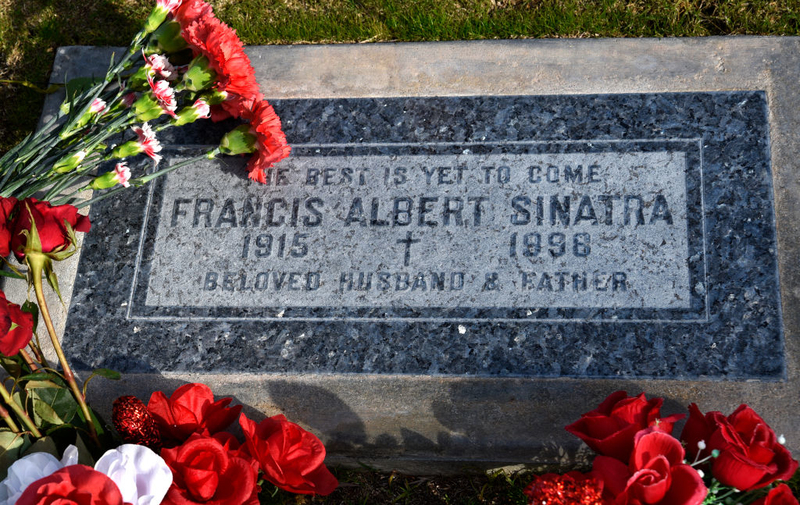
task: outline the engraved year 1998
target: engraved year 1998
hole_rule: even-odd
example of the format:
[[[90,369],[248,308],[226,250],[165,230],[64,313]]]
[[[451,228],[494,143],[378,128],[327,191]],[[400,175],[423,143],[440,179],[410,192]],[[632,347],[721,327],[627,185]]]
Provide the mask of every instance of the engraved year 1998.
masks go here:
[[[517,232],[513,232],[510,237],[509,256],[513,258],[517,258],[518,248],[523,257],[538,257],[545,250],[552,258],[558,258],[566,254],[568,250],[568,242],[567,235],[559,232],[555,232],[544,235],[537,232],[525,233],[520,237]],[[574,233],[571,238],[571,251],[574,256],[579,257],[587,257],[591,252],[591,236],[587,233]]]

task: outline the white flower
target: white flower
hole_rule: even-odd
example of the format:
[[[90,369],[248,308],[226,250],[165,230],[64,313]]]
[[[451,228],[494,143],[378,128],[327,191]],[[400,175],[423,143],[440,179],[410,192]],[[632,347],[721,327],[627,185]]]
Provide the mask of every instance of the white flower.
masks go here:
[[[48,476],[66,466],[76,464],[78,459],[78,450],[74,445],[70,445],[65,451],[61,462],[49,453],[39,452],[27,455],[16,461],[9,467],[7,477],[0,484],[0,505],[14,505],[27,487],[32,483],[40,479]]]
[[[79,454],[78,450],[76,446],[71,444],[65,450],[60,463],[64,466],[68,466],[78,464]]]
[[[105,474],[116,483],[122,495],[123,501],[134,505],[159,505],[166,494],[172,482],[172,472],[161,457],[147,447],[133,444],[124,444],[117,448],[106,452],[95,464],[95,470]]]

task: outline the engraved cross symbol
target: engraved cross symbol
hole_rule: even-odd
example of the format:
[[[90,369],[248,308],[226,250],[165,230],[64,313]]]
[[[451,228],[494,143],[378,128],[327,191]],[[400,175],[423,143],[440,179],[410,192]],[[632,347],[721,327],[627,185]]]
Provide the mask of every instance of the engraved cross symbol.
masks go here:
[[[395,242],[400,243],[405,243],[404,266],[409,266],[410,256],[410,248],[411,244],[420,242],[420,239],[412,239],[412,232],[408,231],[405,239],[400,239]]]

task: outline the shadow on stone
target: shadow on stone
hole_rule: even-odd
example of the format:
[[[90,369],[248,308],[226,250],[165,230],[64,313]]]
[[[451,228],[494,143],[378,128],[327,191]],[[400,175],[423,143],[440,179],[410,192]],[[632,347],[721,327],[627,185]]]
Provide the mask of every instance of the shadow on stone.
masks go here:
[[[367,435],[364,423],[340,398],[328,391],[319,387],[282,381],[269,382],[268,388],[269,396],[284,415],[291,421],[303,424],[318,433],[324,433],[330,436],[326,446],[330,451],[345,452],[361,448],[367,445]]]

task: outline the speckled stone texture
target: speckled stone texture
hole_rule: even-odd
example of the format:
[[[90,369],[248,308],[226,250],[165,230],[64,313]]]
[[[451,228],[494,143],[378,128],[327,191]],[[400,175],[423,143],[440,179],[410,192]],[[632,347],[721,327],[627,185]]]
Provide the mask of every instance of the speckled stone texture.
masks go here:
[[[417,145],[419,151],[445,154],[483,146],[491,152],[602,152],[687,151],[685,224],[688,244],[678,262],[689,266],[691,293],[686,309],[572,307],[489,306],[391,307],[361,308],[357,306],[287,307],[266,299],[263,306],[215,306],[211,296],[202,305],[145,303],[148,275],[153,262],[186,262],[195,258],[163,248],[156,259],[153,252],[164,181],[155,186],[151,200],[143,190],[95,204],[90,215],[95,227],[85,240],[65,342],[78,368],[110,367],[125,372],[167,371],[425,374],[558,377],[783,378],[783,354],[771,352],[782,344],[766,103],[764,92],[559,96],[280,100],[273,103],[300,158],[335,142],[337,152],[360,149],[362,155],[385,156],[396,151],[395,144]],[[230,242],[221,262],[207,258],[201,243],[203,228],[184,228],[184,239],[201,259],[188,270],[239,270],[242,241]],[[205,171],[193,182],[199,194],[214,195],[213,188],[247,180],[243,162],[224,160],[217,173]],[[213,143],[217,129],[197,131],[169,141],[193,145]],[[314,261],[323,264],[348,251],[348,243],[326,248],[323,237]],[[281,189],[240,182],[247,194],[282,195]],[[151,206],[139,263],[137,234],[118,231],[142,229],[147,201]],[[189,281],[179,276],[163,279],[160,289]],[[427,194],[424,185],[407,189],[408,196]],[[356,228],[348,235],[355,244],[367,231]],[[498,240],[489,244],[505,256],[508,245]],[[182,179],[195,167],[188,167],[167,177]],[[491,143],[510,141],[546,142],[529,145]],[[105,343],[102,356],[94,352],[99,338]],[[467,248],[448,255],[472,254]],[[562,141],[594,141],[590,145]],[[88,320],[101,323],[87,329]],[[181,196],[194,196],[185,188]]]

